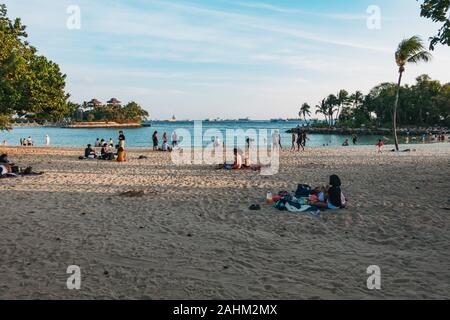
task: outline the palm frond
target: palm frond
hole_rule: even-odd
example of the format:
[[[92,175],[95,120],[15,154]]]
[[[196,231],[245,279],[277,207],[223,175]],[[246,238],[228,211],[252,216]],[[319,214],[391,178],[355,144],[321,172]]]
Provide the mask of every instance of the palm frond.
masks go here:
[[[407,62],[410,63],[417,63],[422,62],[420,61],[426,62],[430,61],[432,59],[432,55],[427,51],[421,51],[417,53],[408,58]]]

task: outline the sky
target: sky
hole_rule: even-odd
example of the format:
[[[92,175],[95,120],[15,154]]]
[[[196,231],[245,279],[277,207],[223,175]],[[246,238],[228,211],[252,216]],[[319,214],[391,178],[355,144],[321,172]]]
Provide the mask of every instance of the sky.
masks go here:
[[[399,41],[417,34],[425,40],[437,32],[439,25],[420,17],[420,4],[415,0],[324,0],[316,1],[296,0],[193,0],[187,1],[137,0],[4,0],[11,18],[20,17],[28,28],[29,40],[41,53],[58,64],[67,76],[67,89],[72,101],[81,103],[94,97],[104,102],[114,96],[123,102],[136,101],[149,111],[152,119],[167,119],[174,115],[179,119],[234,118],[268,119],[275,118],[295,118],[302,103],[306,102],[314,106],[323,98],[342,89],[367,92],[378,83],[397,81],[397,69],[394,59],[394,53]],[[432,63],[407,67],[405,83],[413,83],[415,78],[424,73],[443,82],[450,82],[450,47],[437,46]],[[71,6],[79,8],[79,21]]]

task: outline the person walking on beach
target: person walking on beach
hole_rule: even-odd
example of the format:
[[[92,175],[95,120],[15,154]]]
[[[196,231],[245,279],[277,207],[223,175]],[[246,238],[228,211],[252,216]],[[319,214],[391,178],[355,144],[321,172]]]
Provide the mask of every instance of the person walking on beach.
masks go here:
[[[384,146],[384,141],[381,139],[380,138],[377,144],[376,144],[378,151],[379,154],[383,153],[382,152],[382,150]]]
[[[168,140],[167,139],[167,134],[165,131],[163,134],[162,141],[163,139],[163,145],[165,142],[166,144]]]
[[[49,146],[50,144],[50,138],[48,134],[46,134],[44,140],[44,142],[45,146]]]
[[[175,131],[173,131],[172,134],[172,147],[175,148],[173,147],[177,146],[178,142],[178,140],[177,142],[178,138],[177,135]]]
[[[306,141],[308,138],[307,139],[307,134],[305,130],[303,130],[301,134],[301,138],[302,142],[301,143],[303,151],[305,150],[306,145]]]
[[[158,149],[158,133],[159,132],[155,131],[152,136],[153,146],[153,151],[157,151]]]
[[[119,134],[119,139],[118,137],[119,143],[119,147],[124,148],[125,146],[125,141],[126,139],[123,131],[120,131]]]
[[[352,135],[353,145],[356,145],[358,140],[358,137],[356,133],[355,133]]]
[[[292,144],[291,151],[295,151],[296,147],[297,139],[297,134],[293,132],[292,135]]]
[[[302,135],[300,132],[297,136],[297,142],[296,140],[297,146],[297,151],[300,152],[300,149],[301,147],[304,152],[304,148],[302,144]]]

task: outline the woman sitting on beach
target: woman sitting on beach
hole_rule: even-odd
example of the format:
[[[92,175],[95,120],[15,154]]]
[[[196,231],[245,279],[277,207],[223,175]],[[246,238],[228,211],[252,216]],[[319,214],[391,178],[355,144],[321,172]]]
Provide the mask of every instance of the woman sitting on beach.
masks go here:
[[[117,161],[120,162],[126,162],[126,155],[125,151],[123,147],[119,147],[117,155]]]
[[[321,189],[317,196],[317,201],[311,201],[312,205],[316,207],[322,208],[333,209],[331,210],[344,208],[346,203],[346,199],[341,190],[341,182],[340,178],[336,175],[332,175],[330,178],[329,186],[316,189]]]

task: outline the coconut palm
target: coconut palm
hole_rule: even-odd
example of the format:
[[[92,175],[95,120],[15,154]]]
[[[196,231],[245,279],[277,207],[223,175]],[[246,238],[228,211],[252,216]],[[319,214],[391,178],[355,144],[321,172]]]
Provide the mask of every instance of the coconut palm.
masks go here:
[[[316,110],[315,114],[320,114],[324,115],[326,121],[328,124],[328,107],[326,103],[326,99],[323,99],[319,104],[315,106]]]
[[[409,63],[414,63],[416,64],[422,61],[427,62],[432,58],[432,55],[426,50],[420,37],[416,36],[411,37],[411,38],[401,41],[395,53],[395,57],[396,63],[399,68],[399,76],[398,80],[396,97],[393,112],[393,126],[395,147],[398,152],[399,150],[397,130],[397,111],[399,99],[402,77],[405,70],[405,66]]]
[[[341,89],[343,90],[340,90],[337,96],[337,102],[338,108],[336,114],[336,122],[338,121],[341,111],[348,103],[349,101],[349,93],[345,90]]]
[[[311,108],[309,104],[308,103],[304,103],[301,107],[299,113],[300,118],[303,118],[306,122],[306,117],[309,116],[311,116],[311,112],[310,110]]]
[[[333,125],[334,119],[334,113],[338,111],[339,110],[334,108],[339,105],[338,99],[335,95],[331,94],[326,99],[325,103],[327,107],[327,111],[329,119],[329,125],[330,127]]]

